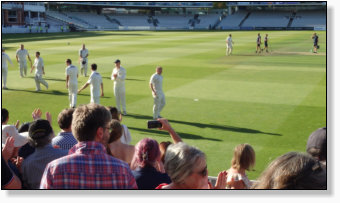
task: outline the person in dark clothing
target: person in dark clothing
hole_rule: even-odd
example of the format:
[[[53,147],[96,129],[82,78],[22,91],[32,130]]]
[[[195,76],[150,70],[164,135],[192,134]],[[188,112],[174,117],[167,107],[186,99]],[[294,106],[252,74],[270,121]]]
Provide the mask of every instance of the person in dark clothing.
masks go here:
[[[314,45],[313,46],[313,53],[317,53],[317,49],[319,48],[318,42],[318,38],[319,38],[317,34],[315,32],[312,37]]]

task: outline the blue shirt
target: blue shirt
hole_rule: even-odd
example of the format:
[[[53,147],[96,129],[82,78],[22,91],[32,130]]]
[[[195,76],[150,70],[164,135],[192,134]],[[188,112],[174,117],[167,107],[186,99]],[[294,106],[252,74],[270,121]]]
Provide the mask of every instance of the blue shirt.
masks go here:
[[[72,148],[72,147],[78,143],[76,139],[74,137],[72,133],[73,132],[60,132],[57,136],[52,139],[52,144],[53,146],[57,145],[58,146],[62,149],[68,150]]]
[[[146,166],[143,168],[138,168],[132,172],[136,180],[136,182],[139,190],[140,189],[154,189],[159,185],[162,183],[171,183],[171,179],[170,178],[166,173],[162,173],[156,170],[154,167],[150,166]]]

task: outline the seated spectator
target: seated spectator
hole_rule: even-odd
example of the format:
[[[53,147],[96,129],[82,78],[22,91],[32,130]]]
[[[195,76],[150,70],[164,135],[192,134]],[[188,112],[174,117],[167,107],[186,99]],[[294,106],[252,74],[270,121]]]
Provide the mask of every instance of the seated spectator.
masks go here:
[[[227,182],[227,189],[249,189],[251,186],[251,182],[248,178],[245,172],[247,170],[249,171],[255,164],[255,152],[252,147],[248,144],[241,144],[237,146],[236,146],[234,150],[234,154],[231,163],[231,168],[226,171],[228,171]]]
[[[112,156],[125,162],[129,164],[130,165],[135,152],[135,147],[134,145],[130,145],[123,143],[122,142],[120,138],[121,138],[124,130],[122,126],[118,120],[112,119],[110,123],[110,128],[111,130],[107,148],[108,154],[112,155]]]
[[[289,152],[277,158],[269,164],[269,165],[263,172],[256,183],[251,187],[254,189],[302,189],[306,190],[313,189],[327,189],[327,183],[326,174],[325,170],[321,167],[319,162],[309,155],[307,154],[295,152]]]
[[[309,154],[320,162],[322,167],[325,169],[326,169],[327,152],[327,131],[325,126],[324,128],[320,128],[313,132],[309,137],[307,143],[306,150]]]
[[[164,171],[163,165],[160,159],[160,153],[159,146],[156,140],[148,138],[144,138],[136,144],[136,148],[133,160],[131,166],[132,171],[133,169],[133,174],[136,180],[139,189],[155,189],[159,184],[164,183],[168,184],[172,182],[169,177]]]
[[[61,130],[62,130],[57,136],[52,139],[52,143],[53,147],[62,149],[67,150],[71,149],[73,146],[77,144],[77,140],[74,137],[72,133],[71,127],[72,121],[72,115],[74,111],[74,108],[69,108],[61,111],[58,116],[58,124]]]
[[[175,144],[171,144],[168,148],[166,152],[165,159],[165,165],[164,165],[166,173],[168,174],[172,182],[169,184],[163,183],[159,185],[156,189],[210,189],[208,179],[208,173],[205,155],[203,152],[196,148],[188,145],[182,142]],[[219,172],[216,184],[214,189],[225,189],[226,185],[226,179],[227,171]]]
[[[129,145],[131,141],[132,140],[131,135],[129,131],[127,126],[123,124],[121,124],[122,128],[123,128],[122,132],[122,136],[120,137],[121,143]],[[110,111],[112,118],[112,119],[119,120],[117,121],[122,122],[122,114],[119,113],[117,108],[109,106],[109,107],[106,108]]]
[[[35,151],[35,148],[33,147],[28,143],[26,143],[26,144],[22,146],[19,150],[19,151],[18,155],[24,159],[25,159]],[[31,123],[32,122],[27,122],[23,124],[19,127],[18,131],[19,133],[28,132],[29,126]]]
[[[64,156],[68,153],[66,150],[56,149],[52,147],[51,141],[54,135],[52,128],[47,120],[40,119],[33,122],[32,123],[29,128],[29,144],[35,148],[35,152],[33,153],[24,160],[22,164],[22,171],[23,179],[25,186],[29,189],[39,189],[40,185],[41,178],[46,167],[48,163],[54,160]]]
[[[109,136],[109,123],[111,120],[111,114],[104,106],[92,103],[90,104],[77,107],[73,113],[72,126],[72,131],[78,142],[74,147],[69,150],[69,155],[66,156],[53,161],[48,164],[42,178],[40,188],[43,189],[137,189],[136,182],[130,169],[128,164],[107,154],[105,146],[108,144]]]
[[[20,179],[14,173],[10,168],[8,165],[9,160],[12,156],[14,149],[14,144],[15,140],[14,137],[10,137],[6,138],[5,143],[2,147],[1,166],[1,189],[21,189],[22,185]]]

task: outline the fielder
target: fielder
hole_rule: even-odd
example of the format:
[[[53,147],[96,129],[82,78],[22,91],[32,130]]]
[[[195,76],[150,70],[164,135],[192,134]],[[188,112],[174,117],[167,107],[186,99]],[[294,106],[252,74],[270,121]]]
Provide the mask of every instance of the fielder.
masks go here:
[[[91,101],[89,102],[93,103],[100,104],[100,96],[104,96],[103,88],[103,84],[101,75],[95,70],[97,70],[97,66],[96,64],[92,64],[91,67],[92,72],[90,76],[88,81],[86,82],[82,88],[78,90],[78,93],[81,93],[80,92],[91,84]],[[101,95],[100,92],[100,88],[101,90]]]
[[[264,42],[266,53],[270,52],[268,50],[268,35],[267,33],[264,39]]]
[[[126,108],[125,90],[125,86],[126,70],[122,67],[120,65],[121,62],[118,58],[115,62],[115,68],[114,68],[110,79],[114,81],[114,95],[116,99],[116,108],[117,108],[119,113],[123,112],[123,115],[127,115]],[[122,110],[124,111],[121,111],[121,107],[122,105]]]
[[[32,73],[33,69],[36,68],[35,75],[36,91],[41,91],[40,87],[40,83],[43,84],[48,90],[48,84],[41,76],[45,74],[44,68],[44,64],[43,60],[40,56],[40,52],[36,52],[36,57],[33,65],[32,65],[30,73]]]
[[[162,118],[160,114],[161,110],[164,108],[165,104],[165,96],[162,89],[163,77],[161,74],[162,74],[162,67],[160,66],[159,65],[156,69],[156,73],[153,74],[150,79],[150,84],[149,84],[152,91],[153,99],[154,97],[153,115],[153,119]]]
[[[86,78],[87,76],[87,72],[88,60],[88,56],[89,54],[88,49],[85,48],[85,44],[84,43],[82,49],[79,50],[79,58],[81,70],[81,74],[85,76]]]
[[[257,44],[256,49],[256,53],[261,53],[262,49],[261,51],[261,45],[262,41],[261,43],[261,37],[259,32],[258,35],[256,42]]]
[[[232,40],[232,36],[230,33],[229,36],[226,41],[226,47],[227,47],[226,51],[226,55],[228,56],[232,54],[232,50],[233,46],[232,48],[234,42]]]
[[[76,107],[77,99],[78,81],[78,72],[79,72],[77,67],[73,65],[71,59],[67,59],[66,62],[67,67],[66,68],[66,88],[68,89],[69,95],[69,101],[70,105],[68,105],[72,108],[74,108]]]
[[[32,62],[27,50],[23,48],[25,47],[24,46],[22,43],[20,49],[19,48],[16,52],[16,59],[19,64],[20,74],[21,77],[23,77],[27,75],[27,66],[26,55],[29,60],[31,64],[32,67]]]
[[[7,81],[8,67],[7,60],[12,66],[13,64],[9,56],[5,53],[5,49],[3,47],[2,49],[2,80],[3,84],[2,89],[8,89],[6,85]]]

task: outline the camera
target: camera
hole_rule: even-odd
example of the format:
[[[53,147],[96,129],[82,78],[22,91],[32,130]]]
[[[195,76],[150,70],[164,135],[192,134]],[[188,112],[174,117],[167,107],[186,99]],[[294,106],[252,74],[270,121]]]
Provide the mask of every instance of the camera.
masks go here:
[[[147,125],[148,129],[153,128],[161,128],[162,127],[162,123],[159,121],[155,120],[151,120],[147,122]]]

